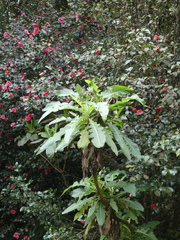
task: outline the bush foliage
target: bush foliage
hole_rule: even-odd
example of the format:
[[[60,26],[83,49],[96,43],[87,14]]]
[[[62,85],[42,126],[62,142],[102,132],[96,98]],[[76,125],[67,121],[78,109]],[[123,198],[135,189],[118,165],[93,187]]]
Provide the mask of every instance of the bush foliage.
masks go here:
[[[43,113],[42,109],[51,102],[69,103],[71,99],[67,96],[57,96],[56,91],[65,88],[74,90],[76,84],[84,86],[86,80],[95,78],[100,89],[104,91],[110,86],[118,84],[133,89],[133,93],[138,95],[145,100],[145,104],[133,101],[131,105],[125,107],[121,114],[123,132],[139,146],[142,155],[141,160],[134,158],[128,160],[120,151],[118,157],[107,148],[104,151],[105,165],[112,170],[120,169],[126,172],[126,180],[135,185],[139,190],[136,197],[143,207],[146,221],[160,221],[155,231],[157,238],[162,240],[179,239],[180,235],[179,222],[179,207],[178,203],[179,195],[179,137],[179,79],[180,67],[179,44],[180,28],[179,19],[180,8],[178,1],[166,0],[153,1],[149,0],[141,1],[85,1],[81,0],[73,1],[24,1],[0,1],[1,20],[0,71],[0,182],[1,186],[0,205],[1,216],[0,223],[0,239],[30,239],[34,240],[43,239],[82,239],[83,231],[83,220],[73,222],[72,214],[66,216],[61,214],[72,201],[71,197],[67,194],[60,198],[63,191],[75,181],[80,181],[82,177],[81,168],[81,155],[76,147],[68,148],[62,152],[57,152],[51,160],[43,153],[36,155],[34,150],[39,146],[38,139],[40,130],[44,129],[50,117],[43,119],[41,126],[37,123]],[[90,239],[99,239],[98,228],[89,233]],[[51,129],[46,129],[49,134],[54,134]],[[112,97],[109,101],[115,101]],[[142,224],[147,222],[140,220]]]

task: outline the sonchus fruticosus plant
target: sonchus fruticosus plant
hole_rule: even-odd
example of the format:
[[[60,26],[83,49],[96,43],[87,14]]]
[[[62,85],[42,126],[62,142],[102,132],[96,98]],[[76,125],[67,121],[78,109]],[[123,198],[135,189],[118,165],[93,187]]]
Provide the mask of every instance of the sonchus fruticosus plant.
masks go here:
[[[67,89],[63,89],[56,92],[57,96],[64,98],[64,97],[69,98],[69,102],[62,102],[58,101],[50,103],[43,109],[44,113],[40,119],[39,122],[47,121],[49,116],[53,114],[54,118],[44,127],[45,131],[39,133],[42,142],[36,151],[38,155],[45,151],[47,156],[50,158],[58,151],[63,151],[72,145],[76,144],[78,148],[82,150],[82,163],[83,179],[90,173],[92,173],[95,188],[100,200],[107,212],[107,217],[111,217],[110,221],[112,227],[112,223],[123,222],[130,231],[133,231],[128,221],[120,219],[114,212],[114,209],[109,204],[99,184],[97,172],[104,164],[102,156],[102,151],[105,146],[108,146],[116,156],[121,151],[130,161],[132,157],[137,159],[141,158],[140,152],[138,146],[122,132],[123,121],[121,117],[123,109],[128,105],[132,104],[134,100],[138,101],[143,104],[143,100],[139,98],[136,94],[127,97],[133,90],[127,87],[116,85],[109,87],[104,91],[101,91],[95,83],[95,81],[86,80],[88,87],[86,89],[77,84],[75,90]],[[105,229],[101,226],[101,235],[104,234],[103,229]]]
[[[51,115],[51,120],[44,128],[46,132],[40,132],[41,141],[43,141],[36,151],[39,154],[45,151],[49,158],[59,151],[63,151],[72,144],[77,144],[77,147],[82,150],[82,168],[84,177],[87,175],[89,170],[96,171],[102,166],[104,166],[101,157],[101,152],[104,146],[108,145],[113,152],[118,156],[120,148],[122,152],[129,160],[133,156],[138,159],[141,158],[138,146],[121,131],[121,127],[123,126],[123,122],[121,118],[121,114],[124,108],[135,100],[136,100],[143,104],[143,100],[141,99],[135,94],[131,96],[123,98],[123,96],[128,94],[133,91],[133,90],[124,86],[115,85],[107,88],[104,92],[100,90],[93,80],[86,80],[88,86],[86,90],[77,83],[75,91],[68,89],[63,89],[55,93],[60,97],[67,97],[71,98],[71,101],[63,102],[58,101],[47,104],[45,108],[43,109],[44,113],[40,119],[39,122],[46,118]],[[52,121],[52,112],[55,118]]]

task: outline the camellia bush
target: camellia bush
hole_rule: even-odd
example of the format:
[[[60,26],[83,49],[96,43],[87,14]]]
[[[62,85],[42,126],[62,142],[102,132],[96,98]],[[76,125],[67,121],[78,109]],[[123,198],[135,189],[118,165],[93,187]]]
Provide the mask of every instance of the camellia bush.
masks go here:
[[[126,172],[126,180],[135,185],[138,190],[136,194],[137,201],[143,206],[145,219],[160,222],[155,231],[157,239],[179,239],[179,213],[178,198],[179,180],[178,176],[179,166],[179,37],[180,30],[179,23],[179,6],[178,1],[125,1],[81,1],[61,1],[60,5],[57,1],[22,1],[0,2],[1,15],[0,76],[0,177],[1,186],[0,207],[1,214],[0,227],[0,239],[55,239],[82,238],[83,223],[77,220],[73,223],[72,214],[62,215],[68,203],[72,204],[70,196],[66,194],[60,199],[62,192],[76,181],[80,182],[82,177],[81,168],[81,162],[82,156],[76,147],[57,153],[50,159],[53,149],[49,148],[46,155],[43,151],[36,156],[35,150],[42,141],[52,137],[57,130],[56,123],[48,126],[50,118],[53,122],[54,114],[45,117],[39,126],[38,120],[43,114],[42,110],[48,104],[56,105],[58,101],[67,106],[71,105],[71,98],[67,96],[57,96],[56,91],[66,88],[70,91],[75,91],[75,85],[85,86],[85,80],[95,78],[100,90],[105,91],[109,86],[121,85],[134,89],[134,93],[146,101],[144,105],[137,101],[133,100],[131,105],[126,105],[121,113],[123,135],[124,134],[140,147],[141,160],[135,157],[131,159],[118,150],[118,156],[105,148],[106,159],[105,164],[113,171],[119,169]],[[41,215],[36,211],[41,208]],[[104,182],[104,177],[98,177]],[[98,235],[93,238],[100,239]],[[140,219],[139,225],[143,224]]]

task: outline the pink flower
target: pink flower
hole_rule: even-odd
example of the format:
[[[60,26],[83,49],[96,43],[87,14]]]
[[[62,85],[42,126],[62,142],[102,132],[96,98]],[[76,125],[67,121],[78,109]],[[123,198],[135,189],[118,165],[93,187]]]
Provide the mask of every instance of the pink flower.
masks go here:
[[[34,35],[38,34],[40,29],[37,27],[35,27],[32,33],[32,35]]]
[[[22,43],[18,43],[18,44],[21,48],[24,44]]]
[[[137,109],[133,107],[131,109],[135,112],[137,112]]]
[[[11,184],[10,187],[13,188],[16,186],[13,184]]]
[[[158,35],[154,35],[154,40],[158,40],[159,38],[159,36]]]
[[[143,110],[139,109],[138,111],[137,109],[137,114],[139,114],[143,113]]]
[[[23,96],[23,99],[28,99],[28,96]]]
[[[6,72],[5,70],[5,74],[9,74],[11,72],[7,70]]]
[[[19,233],[14,233],[13,237],[15,238],[19,238]]]
[[[6,116],[5,115],[1,115],[1,117],[0,117],[2,120],[6,120]]]
[[[164,39],[165,42],[169,40],[168,39]]]
[[[80,223],[85,224],[85,221],[81,220]]]
[[[58,67],[58,70],[61,71],[62,71],[62,67]]]
[[[163,109],[160,107],[155,109],[158,113],[159,112]]]
[[[24,32],[25,34],[29,34],[29,31],[25,29]]]
[[[9,86],[13,83],[9,82],[11,81],[7,81],[5,85],[8,87]]]
[[[8,93],[10,97],[13,97],[15,95],[12,93]]]
[[[13,123],[10,124],[10,127],[14,127],[15,125],[14,121]]]
[[[16,214],[16,211],[14,210],[10,210],[11,215],[12,214]]]
[[[29,237],[28,236],[24,236],[24,239],[28,239]]]
[[[167,87],[163,87],[164,90],[168,91],[169,89]]]
[[[77,14],[75,16],[77,20],[80,16],[80,14]]]
[[[4,104],[0,103],[0,107],[3,107],[3,105]]]
[[[50,52],[46,49],[43,49],[43,51],[46,55],[47,54]]]
[[[9,34],[6,32],[4,32],[3,36],[4,34],[4,37],[9,37]]]
[[[44,92],[43,94],[44,96],[48,96],[50,94],[48,92]]]
[[[103,28],[103,26],[97,26],[96,29],[98,30],[102,30]]]
[[[151,210],[153,210],[156,206],[154,203],[150,205]]]
[[[16,113],[17,112],[16,108],[12,108],[11,111],[11,112]]]
[[[78,72],[82,72],[84,70],[82,68],[77,70]]]
[[[34,117],[33,116],[32,114],[28,114],[25,118],[26,121],[32,121],[30,120]]]
[[[4,179],[5,179],[9,178],[9,175],[4,175]]]
[[[16,168],[14,166],[10,166],[9,168],[10,170],[14,170]]]
[[[95,54],[97,55],[100,54],[101,50],[95,50]]]

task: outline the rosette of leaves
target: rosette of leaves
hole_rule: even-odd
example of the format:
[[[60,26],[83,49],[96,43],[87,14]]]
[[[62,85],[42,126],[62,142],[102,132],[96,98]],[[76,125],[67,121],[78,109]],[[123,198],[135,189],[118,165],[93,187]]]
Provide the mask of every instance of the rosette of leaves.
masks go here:
[[[55,93],[60,97],[66,97],[71,98],[71,101],[63,102],[58,101],[47,104],[45,108],[43,109],[44,113],[40,119],[39,122],[43,123],[43,119],[47,123],[44,128],[44,132],[39,133],[41,144],[36,151],[38,155],[45,151],[49,158],[53,157],[56,152],[60,151],[64,151],[67,147],[70,148],[72,144],[76,144],[78,148],[82,150],[82,161],[84,176],[86,176],[90,168],[96,170],[103,165],[101,154],[103,147],[108,146],[118,156],[120,149],[129,160],[133,157],[140,159],[141,157],[139,149],[137,145],[125,135],[121,129],[123,122],[121,117],[123,109],[128,105],[129,105],[135,100],[136,100],[143,104],[143,100],[139,98],[136,94],[127,97],[123,97],[133,91],[128,87],[116,85],[109,87],[104,91],[101,91],[95,83],[95,80],[86,80],[88,87],[86,89],[77,84],[75,89],[76,91],[69,89],[63,89]]]

